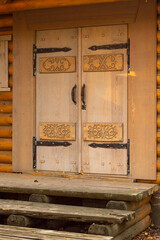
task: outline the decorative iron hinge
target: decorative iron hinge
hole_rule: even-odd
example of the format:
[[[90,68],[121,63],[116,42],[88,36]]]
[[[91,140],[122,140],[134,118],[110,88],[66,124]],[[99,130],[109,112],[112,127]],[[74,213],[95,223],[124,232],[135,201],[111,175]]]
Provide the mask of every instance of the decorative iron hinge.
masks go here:
[[[68,147],[73,144],[69,142],[64,142],[48,141],[41,141],[43,140],[37,141],[35,137],[33,137],[33,166],[34,170],[36,168],[36,164],[37,150],[37,146],[44,146],[57,147],[61,146],[66,147]]]
[[[129,138],[127,143],[93,143],[89,144],[90,147],[95,148],[100,148],[115,149],[127,149],[127,172],[129,175],[130,171],[130,141]]]
[[[130,71],[130,40],[129,38],[127,43],[112,44],[102,45],[96,46],[98,45],[94,45],[88,48],[88,49],[93,51],[102,50],[107,50],[122,49],[127,49],[127,53],[128,59],[127,61],[128,65],[128,74]]]
[[[45,53],[49,53],[62,52],[67,52],[72,50],[72,49],[67,47],[59,48],[54,47],[56,48],[37,48],[35,44],[33,46],[33,76],[37,75],[36,74],[36,68],[37,54]]]

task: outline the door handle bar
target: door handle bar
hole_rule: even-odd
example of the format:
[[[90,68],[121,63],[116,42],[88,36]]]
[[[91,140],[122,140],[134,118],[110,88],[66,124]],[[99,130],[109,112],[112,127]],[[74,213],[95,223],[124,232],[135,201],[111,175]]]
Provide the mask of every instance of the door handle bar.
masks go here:
[[[83,104],[82,105],[82,109],[85,110],[86,110],[85,96],[85,87],[86,87],[84,83],[81,90],[81,100]]]
[[[75,84],[71,91],[71,97],[74,104],[76,105],[77,103],[75,99],[75,93],[77,85]]]

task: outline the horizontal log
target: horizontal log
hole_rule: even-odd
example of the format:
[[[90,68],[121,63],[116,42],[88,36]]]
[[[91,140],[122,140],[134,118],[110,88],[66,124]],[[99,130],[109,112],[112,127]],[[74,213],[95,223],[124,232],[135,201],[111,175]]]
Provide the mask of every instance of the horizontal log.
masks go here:
[[[160,31],[157,31],[157,41],[160,42]]]
[[[157,6],[158,14],[160,14],[160,5],[159,1]]]
[[[157,156],[160,157],[160,143],[158,143],[157,146]]]
[[[160,158],[158,158],[157,163],[157,171],[160,171]]]
[[[160,55],[160,44],[157,44],[157,54]]]
[[[52,219],[67,220],[79,222],[96,222],[117,223],[121,223],[128,220],[129,221],[133,221],[131,220],[135,218],[135,213],[132,211],[123,211],[108,209],[93,208],[85,207],[73,206],[58,204],[43,203],[23,201],[11,200],[4,200],[0,199],[0,214],[3,215],[17,214],[24,215],[30,217],[44,219]]]
[[[160,115],[158,113],[157,118],[157,127],[160,128]]]
[[[0,126],[0,138],[12,138],[12,127],[10,126]]]
[[[13,53],[11,51],[8,56],[9,65],[10,64],[14,63],[13,62]]]
[[[150,226],[151,222],[151,218],[148,216],[147,216],[140,221],[123,232],[114,238],[114,240],[120,240],[125,239],[130,240],[132,239],[137,235],[143,231]]]
[[[0,0],[0,4],[4,4],[9,3],[13,0]]]
[[[157,142],[160,143],[160,131],[158,131],[157,134]]]
[[[8,69],[9,75],[13,75],[13,65],[11,64],[9,64],[9,68]]]
[[[0,139],[0,151],[11,151],[12,149],[12,139]]]
[[[133,202],[121,201],[114,201],[112,200],[107,203],[106,208],[111,209],[125,210],[128,211],[134,211],[141,207],[143,205],[149,202],[151,198],[150,196],[146,198],[141,201],[137,202]]]
[[[0,92],[0,101],[6,101],[4,100],[11,101],[12,99],[12,92],[10,91],[8,92]]]
[[[9,87],[12,88],[13,86],[13,78],[10,74],[9,79]]]
[[[3,27],[12,27],[13,25],[13,19],[12,15],[9,15],[5,16],[0,16],[0,28]]]
[[[158,57],[157,60],[157,70],[160,70],[160,57]]]
[[[0,104],[0,113],[12,113],[12,105],[4,105]]]
[[[160,85],[160,72],[158,72],[157,77],[157,84]]]
[[[10,164],[0,164],[0,172],[9,172],[7,173],[12,172],[12,165]]]
[[[150,214],[151,210],[151,205],[148,203],[141,206],[141,207],[136,210],[135,215],[135,219],[129,222],[127,222],[120,224],[119,224],[101,225],[93,223],[89,228],[87,233],[99,235],[112,236],[114,237],[118,235],[124,231],[128,228],[135,224],[141,220],[145,217]]]
[[[10,151],[0,151],[0,163],[6,163],[11,164],[12,162],[12,152]]]
[[[10,114],[0,114],[0,126],[11,126],[12,124],[12,115]]]
[[[13,51],[13,41],[9,41],[8,43],[8,47],[9,51]]]
[[[21,215],[17,215],[11,214],[7,219],[7,225],[17,226],[26,227],[32,227],[36,225],[35,221],[32,219],[28,217]]]
[[[0,36],[8,35],[12,35],[13,33],[13,29],[11,28],[4,29],[6,28],[2,29],[0,27]]]
[[[0,7],[0,13],[8,13],[16,11],[30,10],[35,9],[50,8],[57,7],[83,5],[89,4],[106,3],[117,2],[117,0],[91,0],[93,1],[87,0],[66,0],[61,0],[57,1],[49,0],[41,1],[43,0],[26,0],[28,1],[20,0],[14,0],[14,2],[12,3],[5,4]],[[127,0],[121,0],[122,2]]]
[[[160,89],[157,89],[157,99],[160,99]]]
[[[160,113],[160,101],[157,101],[157,113]]]

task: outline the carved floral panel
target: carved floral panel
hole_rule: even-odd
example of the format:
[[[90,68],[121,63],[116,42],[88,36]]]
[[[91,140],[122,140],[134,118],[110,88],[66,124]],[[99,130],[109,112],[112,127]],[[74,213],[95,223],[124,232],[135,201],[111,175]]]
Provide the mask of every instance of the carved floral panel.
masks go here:
[[[115,123],[88,123],[83,125],[83,135],[84,141],[90,141],[107,142],[119,142],[123,141],[123,124]]]
[[[123,71],[124,67],[124,55],[122,54],[114,55],[116,54],[110,54],[112,55],[107,54],[104,54],[100,55],[89,55],[83,56],[83,71],[86,72],[98,72],[115,71]]]
[[[66,56],[58,57],[58,56],[56,57],[40,58],[39,63],[39,72],[42,73],[66,73],[75,72],[76,70],[76,57],[64,57]]]
[[[39,127],[39,131],[40,139],[43,140],[48,140],[71,141],[75,140],[75,124],[69,123],[40,123]]]

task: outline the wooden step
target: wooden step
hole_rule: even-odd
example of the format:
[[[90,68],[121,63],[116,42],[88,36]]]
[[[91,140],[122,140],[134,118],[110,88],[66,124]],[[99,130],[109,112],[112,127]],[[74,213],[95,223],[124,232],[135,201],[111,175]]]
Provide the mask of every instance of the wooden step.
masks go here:
[[[72,233],[64,232],[49,230],[45,230],[33,228],[16,227],[10,226],[0,225],[0,240],[20,240],[24,239],[29,240],[112,240],[113,238],[114,237],[104,236],[100,236],[90,235],[78,233]]]
[[[129,183],[123,182],[101,180],[85,179],[74,179],[74,177],[70,178],[51,177],[41,176],[37,176],[29,174],[0,174],[0,192],[20,193],[29,194],[44,194],[49,196],[53,196],[72,197],[79,198],[112,200],[135,201],[140,201],[145,198],[151,195],[159,189],[159,186],[155,184],[133,183]],[[0,150],[10,150],[3,147],[4,148]]]
[[[4,200],[0,199],[0,214],[5,215],[15,214],[29,216],[27,217],[46,219],[60,219],[79,222],[94,222],[117,223],[121,223],[125,221],[129,221],[134,219],[135,217],[135,212],[131,211],[125,211],[109,209],[92,208],[75,206],[52,204],[45,203],[29,202],[25,201],[9,200]]]

